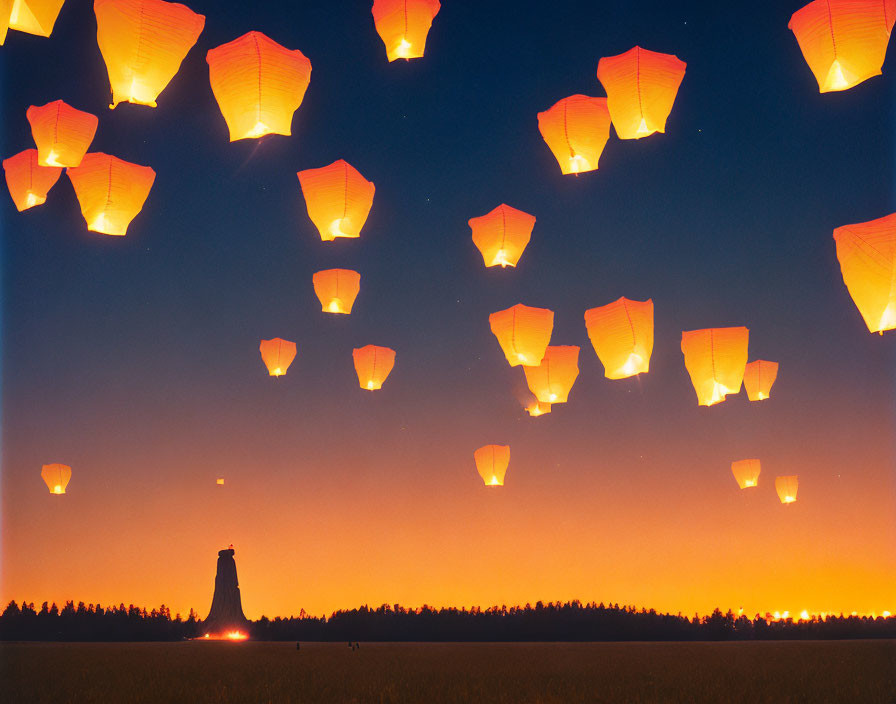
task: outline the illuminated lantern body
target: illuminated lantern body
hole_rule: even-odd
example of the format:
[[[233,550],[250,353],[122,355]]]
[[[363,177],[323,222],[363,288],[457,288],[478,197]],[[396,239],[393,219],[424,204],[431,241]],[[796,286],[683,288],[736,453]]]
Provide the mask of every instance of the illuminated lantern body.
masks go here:
[[[536,400],[529,404],[526,408],[527,413],[532,417],[536,417],[551,413],[551,403],[543,403]]]
[[[41,475],[51,494],[61,495],[66,493],[66,489],[71,477],[72,471],[69,466],[61,464],[42,465]]]
[[[663,133],[680,85],[685,73],[686,64],[673,55],[654,52],[636,46],[622,55],[600,58],[597,70],[597,77],[607,91],[607,104],[617,135],[623,139],[636,139],[646,137],[656,132]]]
[[[218,486],[222,486],[226,483],[225,482],[224,478],[217,478],[216,483]]]
[[[537,114],[539,129],[545,141],[557,160],[563,174],[576,174],[596,170],[600,156],[608,139],[611,120],[607,105],[607,99],[580,95],[573,95],[560,101],[546,111]]]
[[[508,309],[493,313],[489,317],[490,326],[511,366],[538,366],[543,359],[552,334],[554,313],[547,309],[530,307],[518,304]]]
[[[374,0],[372,9],[376,30],[383,41],[386,49],[389,62],[399,59],[421,58],[424,54],[425,42],[433,20],[440,9],[440,2],[436,0]]]
[[[394,365],[395,359],[395,351],[389,348],[370,345],[353,350],[353,358],[361,389],[376,390],[381,388],[383,383],[390,373]]]
[[[789,476],[778,476],[775,480],[775,485],[777,493],[781,502],[787,504],[795,502],[797,497],[798,485],[798,475],[791,475]]]
[[[580,349],[578,346],[548,346],[541,362],[538,366],[523,366],[524,371],[529,388],[536,397],[539,402],[552,404],[566,402],[570,391],[579,372],[578,365],[578,357]]]
[[[89,230],[109,235],[124,236],[131,221],[141,211],[155,178],[155,173],[152,168],[131,163],[100,152],[86,154],[78,167],[68,169],[67,173],[72,183]]]
[[[259,347],[263,361],[268,370],[269,375],[277,377],[285,375],[289,367],[295,358],[297,349],[295,343],[279,338],[275,338],[270,340],[262,340]]]
[[[48,192],[57,181],[62,172],[62,168],[56,167],[43,167],[38,164],[38,153],[36,149],[28,149],[4,160],[3,164],[6,180],[10,194],[18,211],[22,211],[35,206],[43,204],[46,200]]]
[[[821,93],[848,89],[876,75],[880,75],[896,14],[896,0],[814,0],[793,14],[788,27],[793,31],[807,64],[815,76]]]
[[[11,29],[34,35],[46,37],[50,36],[56,20],[65,0],[3,0],[0,4],[0,46],[4,43],[7,31]]]
[[[623,297],[607,305],[591,309],[585,312],[585,322],[589,337],[595,350],[605,369],[605,376],[610,379],[621,379],[648,372],[654,341],[654,308],[652,299],[643,302],[630,300]]]
[[[710,406],[725,400],[726,395],[739,393],[743,378],[747,360],[749,330],[744,327],[728,327],[696,330],[682,333],[681,349],[684,355],[685,364],[698,397],[699,405]]]
[[[778,371],[779,363],[762,360],[757,360],[746,365],[743,381],[746,392],[750,401],[760,401],[769,398],[772,385],[774,384]]]
[[[98,123],[97,117],[89,113],[78,110],[59,100],[40,107],[32,106],[28,108],[26,114],[38,152],[40,166],[77,167],[81,162],[94,137]]]
[[[321,303],[323,312],[342,314],[349,314],[360,289],[360,275],[357,271],[342,269],[331,269],[318,272],[313,275],[313,283],[315,292]]]
[[[211,87],[229,129],[230,141],[261,137],[268,134],[290,135],[293,115],[301,104],[311,76],[311,63],[300,51],[286,49],[260,32],[252,31],[233,41],[210,50],[207,54]]]
[[[474,458],[478,471],[486,486],[503,486],[505,475],[510,461],[510,446],[498,445],[486,445],[474,451]]]
[[[524,212],[503,204],[486,214],[469,220],[473,242],[482,254],[486,267],[499,266],[503,267],[510,266],[515,267],[530,239],[536,218]]]
[[[879,219],[863,223],[843,226],[834,230],[837,257],[839,261],[845,285],[870,331],[882,333],[887,330],[896,329],[896,213]]]
[[[761,470],[761,465],[759,459],[749,459],[732,462],[731,469],[733,475],[738,484],[741,489],[756,487],[758,484],[758,480]]]
[[[156,100],[178,71],[183,60],[196,42],[204,27],[205,17],[194,12],[184,5],[160,0],[94,0],[94,7],[97,23],[97,41],[108,71],[112,95],[112,109],[122,102],[156,107]]]
[[[318,230],[323,241],[332,241],[337,237],[358,238],[372,206],[375,189],[374,184],[366,179],[353,167],[342,159],[327,166],[297,172],[309,216]]]

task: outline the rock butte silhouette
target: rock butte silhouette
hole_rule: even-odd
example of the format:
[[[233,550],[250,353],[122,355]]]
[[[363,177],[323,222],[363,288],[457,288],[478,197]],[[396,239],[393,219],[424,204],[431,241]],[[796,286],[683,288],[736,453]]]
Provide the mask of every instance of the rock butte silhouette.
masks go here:
[[[242,611],[241,599],[234,556],[235,551],[232,547],[218,552],[217,568],[213,598],[209,613],[202,625],[202,632],[205,637],[212,638],[224,638],[231,637],[235,633],[241,634],[245,637],[248,633],[248,622]]]

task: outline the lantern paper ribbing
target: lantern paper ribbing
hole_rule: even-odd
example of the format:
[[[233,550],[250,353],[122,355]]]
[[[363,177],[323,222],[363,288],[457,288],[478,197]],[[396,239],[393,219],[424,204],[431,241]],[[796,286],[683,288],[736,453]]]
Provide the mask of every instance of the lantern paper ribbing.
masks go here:
[[[749,330],[744,327],[730,327],[695,330],[682,333],[681,349],[684,355],[685,364],[698,398],[699,405],[710,406],[725,400],[726,395],[739,393],[742,383],[747,360]]]
[[[778,476],[775,480],[775,487],[781,503],[788,504],[796,501],[798,488],[798,475],[790,475],[788,476]]]
[[[311,64],[301,51],[286,49],[260,32],[252,31],[233,41],[210,50],[207,54],[211,87],[229,129],[230,141],[261,137],[268,134],[290,135],[293,115],[301,104],[311,77]]]
[[[370,345],[353,350],[353,358],[361,389],[374,390],[380,389],[393,368],[395,360],[395,351],[389,348]]]
[[[596,170],[600,156],[608,139],[611,120],[607,105],[607,99],[580,95],[573,95],[558,102],[548,110],[538,114],[538,127],[545,141],[557,160],[563,174],[576,174]]]
[[[654,308],[652,298],[642,302],[630,300],[623,297],[605,306],[593,308],[585,312],[585,322],[589,337],[595,350],[605,369],[605,376],[610,379],[621,379],[648,372],[654,341]]]
[[[35,206],[43,204],[46,200],[48,192],[57,181],[62,173],[62,167],[43,167],[38,164],[38,153],[36,149],[28,149],[4,160],[3,165],[6,180],[10,194],[18,211],[22,211]]]
[[[97,117],[89,113],[78,110],[58,100],[39,107],[35,106],[29,107],[26,113],[37,149],[40,166],[67,167],[78,167],[94,137],[98,123]]]
[[[270,340],[262,340],[259,347],[262,358],[270,376],[278,377],[286,374],[289,367],[295,358],[297,350],[296,343],[279,338],[275,338]]]
[[[487,214],[468,220],[472,231],[472,240],[481,253],[486,267],[501,266],[516,266],[530,239],[536,217],[506,205],[502,204]]]
[[[100,152],[86,154],[78,167],[67,170],[89,230],[109,235],[124,236],[131,221],[141,210],[156,176],[152,168],[131,163]]]
[[[440,2],[436,0],[374,0],[372,9],[376,30],[385,45],[388,60],[419,58],[424,55],[425,42],[433,20],[440,9]]]
[[[742,489],[758,486],[758,480],[761,470],[761,465],[759,459],[749,459],[732,462],[731,469],[733,475],[738,485]]]
[[[7,31],[11,29],[34,35],[46,37],[50,36],[64,0],[4,0],[0,5],[0,46],[4,43]]]
[[[112,109],[123,101],[156,108],[156,100],[178,71],[183,60],[196,42],[204,27],[205,17],[194,12],[184,5],[160,0],[95,0],[94,7],[97,23],[97,41],[108,71],[112,95]]]
[[[743,381],[746,392],[750,401],[760,401],[769,398],[771,389],[776,379],[779,363],[762,360],[756,360],[746,365]]]
[[[343,160],[338,160],[328,166],[297,172],[309,216],[318,230],[323,241],[331,241],[338,237],[357,238],[366,221],[373,202],[375,187],[373,183],[367,180],[352,166]]]
[[[578,364],[579,346],[547,346],[542,362],[537,366],[523,366],[528,386],[539,402],[552,404],[565,402],[579,372]]]
[[[330,269],[317,272],[313,276],[313,284],[315,292],[321,303],[322,311],[329,313],[342,314],[349,314],[360,289],[360,275],[357,271],[342,269]]]
[[[529,307],[522,304],[518,304],[508,309],[493,313],[489,317],[490,326],[511,366],[538,366],[543,359],[552,334],[554,313],[548,309]]]
[[[61,464],[42,465],[41,475],[51,494],[61,495],[66,493],[66,488],[70,480],[72,474],[72,470],[69,466]]]
[[[477,449],[474,453],[474,460],[478,471],[486,486],[503,486],[510,458],[510,447],[503,445],[487,445]]]
[[[814,0],[793,14],[788,26],[793,31],[805,59],[816,79],[821,93],[846,90],[876,75],[880,75],[896,14],[896,0]]]

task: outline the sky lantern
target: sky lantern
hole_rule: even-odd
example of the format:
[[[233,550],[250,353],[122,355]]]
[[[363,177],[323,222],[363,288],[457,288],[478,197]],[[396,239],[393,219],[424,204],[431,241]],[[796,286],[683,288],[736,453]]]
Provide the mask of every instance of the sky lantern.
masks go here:
[[[468,221],[472,231],[472,240],[481,253],[486,267],[500,266],[503,268],[508,266],[515,267],[530,239],[536,217],[506,205],[502,204],[485,215],[473,218]]]
[[[0,5],[0,46],[4,43],[7,31],[11,29],[34,35],[46,37],[50,36],[58,15],[65,0],[1,0]]]
[[[607,104],[617,135],[622,139],[640,139],[656,132],[665,133],[665,125],[685,73],[686,64],[675,56],[651,51],[636,46],[630,50],[617,56],[601,58],[598,64],[597,77],[607,92]]]
[[[360,289],[360,274],[356,271],[344,269],[330,269],[317,272],[313,276],[314,290],[320,301],[324,312],[339,314],[349,314]]]
[[[582,95],[573,95],[558,102],[548,110],[538,114],[538,127],[545,141],[557,160],[563,174],[576,174],[596,170],[600,156],[608,139],[611,120],[607,105],[607,99]]]
[[[798,475],[790,475],[788,476],[777,476],[775,479],[775,487],[781,503],[788,504],[796,501],[798,488]]]
[[[89,230],[109,235],[124,236],[131,221],[141,211],[155,178],[155,172],[152,168],[128,162],[100,152],[85,154],[79,166],[67,170]]]
[[[523,368],[529,388],[536,397],[539,402],[552,404],[565,402],[579,372],[578,364],[579,346],[547,346],[542,362],[537,366],[524,366]]]
[[[389,63],[397,59],[423,58],[426,39],[433,20],[440,10],[440,2],[436,0],[374,0],[372,9],[376,30],[384,43]]]
[[[834,230],[837,257],[839,261],[845,285],[870,331],[882,334],[887,330],[896,329],[896,212],[880,219],[839,227]]]
[[[760,401],[769,398],[771,388],[775,381],[778,371],[779,363],[762,360],[756,360],[746,365],[743,381],[746,392],[750,401]]]
[[[725,400],[726,395],[739,393],[743,379],[747,360],[749,330],[745,327],[729,327],[696,330],[683,332],[681,345],[686,367],[698,397],[699,405],[710,406]]]
[[[389,348],[372,345],[353,349],[353,358],[361,389],[376,390],[381,388],[383,383],[389,375],[394,365],[395,359],[395,351]]]
[[[478,471],[486,486],[503,486],[505,475],[510,461],[510,447],[505,445],[486,445],[474,451],[474,459]]]
[[[538,401],[535,399],[529,403],[525,410],[529,415],[531,417],[538,417],[552,412],[551,403],[545,403]]]
[[[301,104],[310,80],[312,67],[309,60],[301,51],[287,49],[258,31],[253,31],[207,52],[211,87],[229,129],[231,142],[248,138],[259,138],[268,134],[290,135],[293,115]]]
[[[761,465],[759,459],[748,459],[732,462],[731,469],[733,475],[738,484],[741,489],[756,487],[758,484],[758,480],[761,470]]]
[[[490,326],[511,366],[539,366],[544,356],[552,335],[554,314],[551,310],[526,306],[522,304],[517,304],[511,308],[493,313],[489,317]]]
[[[815,0],[793,13],[788,26],[793,32],[805,59],[816,79],[821,93],[845,90],[881,73],[891,32],[896,18],[896,0]]]
[[[225,483],[225,479],[222,477],[218,477],[216,480],[216,485],[221,486],[223,486]]]
[[[38,164],[38,153],[36,149],[29,149],[3,160],[3,167],[9,191],[18,212],[45,203],[48,192],[57,181],[62,173],[62,167],[43,167]]]
[[[72,472],[71,467],[63,464],[50,464],[42,466],[41,475],[51,494],[61,495],[66,493],[66,488],[70,480]]]
[[[621,379],[648,372],[654,341],[654,308],[652,298],[645,301],[634,301],[623,297],[612,303],[587,310],[584,317],[587,330],[594,349],[605,369],[605,376],[610,379]]]
[[[155,107],[157,98],[177,73],[183,60],[196,42],[204,27],[205,17],[194,12],[185,5],[157,0],[93,0],[97,24],[97,41],[108,71],[112,95],[111,109],[124,102]]]
[[[375,190],[374,184],[366,179],[352,166],[345,161],[340,159],[325,167],[300,171],[297,174],[310,218],[318,230],[323,241],[331,241],[338,237],[358,238],[372,206]]]
[[[289,367],[295,358],[297,349],[295,343],[279,338],[274,338],[270,340],[262,340],[259,347],[263,361],[268,370],[270,376],[278,377],[286,374]]]
[[[38,152],[38,158],[40,166],[77,167],[81,162],[94,137],[98,123],[98,118],[92,114],[75,109],[60,100],[39,107],[35,106],[28,107],[26,114]]]

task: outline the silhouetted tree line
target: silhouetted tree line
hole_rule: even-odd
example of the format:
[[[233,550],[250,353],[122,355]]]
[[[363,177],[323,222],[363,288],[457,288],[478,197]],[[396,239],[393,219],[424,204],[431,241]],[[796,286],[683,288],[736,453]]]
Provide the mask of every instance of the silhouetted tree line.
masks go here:
[[[473,608],[469,609],[423,607],[414,609],[386,605],[333,612],[328,618],[311,616],[302,611],[298,617],[268,619],[264,617],[250,624],[250,637],[257,640],[316,641],[635,641],[760,640],[896,638],[896,617],[829,616],[823,620],[773,620],[769,615],[750,618],[716,610],[711,615],[691,618],[631,607],[573,601],[512,607]],[[169,641],[201,637],[201,622],[192,610],[186,619],[171,613],[165,605],[150,611],[132,606],[105,607],[67,602],[61,610],[46,603],[37,611],[32,603],[20,606],[13,600],[0,617],[0,640],[114,641]]]

